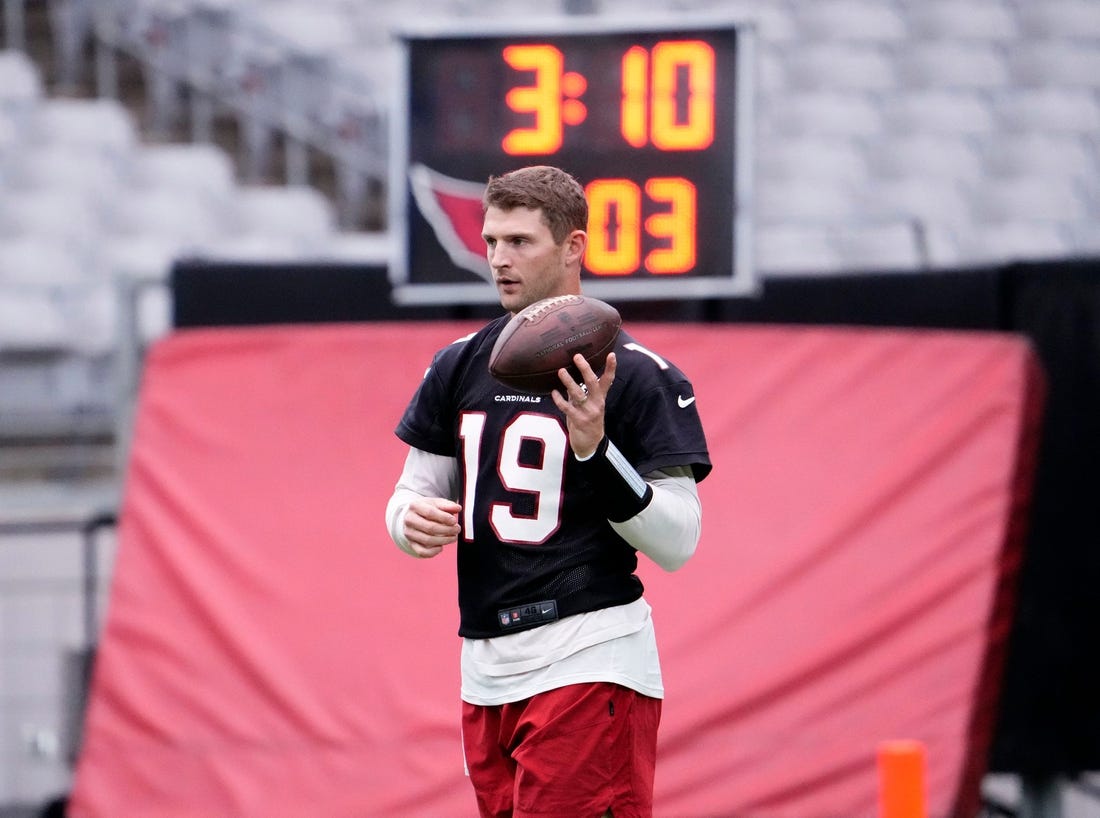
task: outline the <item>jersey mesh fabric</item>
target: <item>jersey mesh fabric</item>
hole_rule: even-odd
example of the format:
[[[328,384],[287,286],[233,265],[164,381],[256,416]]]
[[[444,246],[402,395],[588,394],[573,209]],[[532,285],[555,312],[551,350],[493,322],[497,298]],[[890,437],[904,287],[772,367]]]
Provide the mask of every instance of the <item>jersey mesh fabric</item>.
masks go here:
[[[489,638],[543,624],[539,621],[502,624],[501,611],[554,599],[560,617],[632,602],[642,596],[642,584],[635,575],[638,554],[610,527],[598,486],[590,482],[568,448],[565,420],[549,396],[526,395],[497,382],[488,373],[488,353],[509,316],[502,316],[477,333],[440,350],[396,429],[397,436],[410,445],[437,454],[456,457],[460,464],[459,501],[464,506],[458,548],[460,635],[472,638]],[[711,467],[694,401],[681,405],[693,393],[690,383],[676,367],[643,350],[627,332],[621,332],[616,348],[619,367],[607,400],[606,432],[631,463],[643,473],[669,465],[691,465],[700,480]]]

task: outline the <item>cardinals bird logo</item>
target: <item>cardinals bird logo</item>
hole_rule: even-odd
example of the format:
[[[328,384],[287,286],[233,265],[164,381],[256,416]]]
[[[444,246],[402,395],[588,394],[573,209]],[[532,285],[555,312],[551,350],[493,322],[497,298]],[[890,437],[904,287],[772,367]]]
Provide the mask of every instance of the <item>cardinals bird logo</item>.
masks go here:
[[[491,274],[486,262],[485,243],[481,235],[483,222],[482,199],[485,184],[452,178],[418,163],[410,166],[409,177],[413,196],[421,213],[433,229],[437,239],[455,265],[472,272],[491,282]]]

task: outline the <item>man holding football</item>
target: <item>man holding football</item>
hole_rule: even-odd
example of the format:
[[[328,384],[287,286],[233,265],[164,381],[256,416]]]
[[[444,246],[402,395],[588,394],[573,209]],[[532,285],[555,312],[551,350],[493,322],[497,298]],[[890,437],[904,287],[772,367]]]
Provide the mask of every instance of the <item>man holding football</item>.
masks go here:
[[[697,484],[712,468],[691,384],[680,370],[622,330],[599,376],[581,355],[573,356],[581,381],[560,370],[560,388],[548,395],[518,393],[491,378],[487,363],[495,340],[512,315],[543,298],[579,293],[589,211],[582,186],[560,169],[536,165],[489,179],[483,200],[487,257],[505,314],[476,333],[439,350],[395,431],[411,447],[385,514],[390,537],[409,555],[428,559],[455,545],[460,607],[462,728],[466,763],[482,816],[642,818],[651,815],[658,725],[664,692],[651,612],[636,572],[638,551],[668,571],[679,569],[695,551],[702,527]]]

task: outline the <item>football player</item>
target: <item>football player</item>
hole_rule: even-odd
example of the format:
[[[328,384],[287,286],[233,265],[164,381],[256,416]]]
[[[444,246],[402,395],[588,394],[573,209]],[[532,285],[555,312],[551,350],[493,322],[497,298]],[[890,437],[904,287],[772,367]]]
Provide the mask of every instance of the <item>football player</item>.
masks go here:
[[[603,816],[632,818],[651,815],[658,726],[664,692],[653,622],[636,570],[639,552],[669,572],[679,568],[694,554],[701,532],[701,507],[696,485],[712,468],[692,386],[681,370],[623,330],[599,377],[580,354],[574,358],[581,380],[559,370],[560,388],[549,395],[518,393],[491,378],[487,361],[495,340],[512,315],[543,298],[579,293],[589,211],[582,186],[557,167],[534,166],[490,178],[483,199],[486,256],[505,314],[472,335],[438,351],[395,432],[411,448],[386,510],[387,529],[397,546],[414,557],[429,559],[453,548],[458,571],[463,751],[481,816]]]

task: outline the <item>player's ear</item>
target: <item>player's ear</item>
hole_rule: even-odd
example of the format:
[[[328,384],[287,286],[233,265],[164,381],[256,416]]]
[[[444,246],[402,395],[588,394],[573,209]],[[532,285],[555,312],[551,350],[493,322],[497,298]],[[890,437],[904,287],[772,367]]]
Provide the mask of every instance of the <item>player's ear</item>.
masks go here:
[[[571,263],[575,262],[579,263],[582,259],[587,245],[587,235],[585,231],[577,229],[572,231],[567,237],[565,243],[566,261]]]

